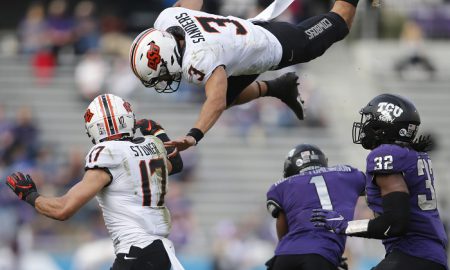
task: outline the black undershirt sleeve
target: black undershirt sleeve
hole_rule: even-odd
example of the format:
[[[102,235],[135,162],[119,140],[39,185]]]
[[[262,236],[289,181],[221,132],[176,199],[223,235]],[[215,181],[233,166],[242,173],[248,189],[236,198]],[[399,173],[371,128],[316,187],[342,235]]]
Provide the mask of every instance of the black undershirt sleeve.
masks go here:
[[[382,239],[404,235],[406,232],[409,224],[410,214],[410,205],[409,201],[410,197],[408,193],[404,192],[392,192],[382,197],[382,201],[383,213],[368,222],[367,231],[347,235],[369,238]]]
[[[183,168],[183,162],[179,152],[174,156],[169,158],[168,158],[172,165],[172,171],[168,174],[171,175],[181,172]],[[165,142],[170,141],[170,139],[166,133],[164,132],[162,133],[157,135],[157,136],[161,141]],[[168,148],[167,149],[167,153],[169,154],[176,149],[174,147],[170,147]]]

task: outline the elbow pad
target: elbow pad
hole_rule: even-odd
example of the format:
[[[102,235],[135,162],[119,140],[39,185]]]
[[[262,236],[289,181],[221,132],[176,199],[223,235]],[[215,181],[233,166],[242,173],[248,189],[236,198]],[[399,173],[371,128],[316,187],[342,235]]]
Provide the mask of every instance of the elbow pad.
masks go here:
[[[282,210],[281,206],[276,202],[274,200],[270,200],[270,198],[266,203],[267,210],[271,215],[274,218],[278,218],[279,215]]]
[[[170,139],[166,133],[165,132],[161,132],[163,133],[159,133],[159,134],[155,136],[157,137],[163,142],[171,141],[170,140]]]
[[[408,193],[404,192],[392,192],[382,197],[382,201],[383,213],[379,216],[369,222],[368,226],[367,235],[369,238],[384,239],[404,235],[406,232],[408,227],[410,215],[410,206],[409,201],[410,197]]]
[[[178,153],[173,157],[169,158],[170,163],[171,161],[172,167],[172,171],[168,174],[171,175],[181,172],[183,168],[183,162],[181,157],[179,153]]]

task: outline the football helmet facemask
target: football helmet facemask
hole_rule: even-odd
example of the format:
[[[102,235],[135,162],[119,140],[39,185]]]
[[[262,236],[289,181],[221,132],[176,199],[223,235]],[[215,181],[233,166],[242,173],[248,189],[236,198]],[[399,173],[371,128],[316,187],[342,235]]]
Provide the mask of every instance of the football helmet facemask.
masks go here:
[[[104,94],[96,97],[89,105],[84,115],[85,125],[88,136],[92,138],[92,142],[95,144],[108,140],[115,140],[133,137],[135,132],[135,116],[130,104],[121,98],[111,94]]]
[[[360,144],[366,149],[371,150],[384,143],[411,143],[417,134],[420,123],[420,116],[414,104],[410,101],[402,96],[390,94],[382,94],[372,99],[365,107],[360,110],[361,118],[360,122],[354,122],[352,133],[353,143]]]
[[[308,169],[313,169],[317,167],[328,167],[328,159],[320,148],[315,145],[309,144],[301,144],[296,146],[296,147],[289,151],[288,155],[284,163],[284,172],[283,177],[289,177],[299,173]]]
[[[178,43],[174,35],[167,32],[150,28],[139,34],[133,42],[130,51],[130,59],[131,67],[134,73],[146,87],[152,87],[158,92],[170,93],[178,90],[182,76],[181,59],[182,59]]]

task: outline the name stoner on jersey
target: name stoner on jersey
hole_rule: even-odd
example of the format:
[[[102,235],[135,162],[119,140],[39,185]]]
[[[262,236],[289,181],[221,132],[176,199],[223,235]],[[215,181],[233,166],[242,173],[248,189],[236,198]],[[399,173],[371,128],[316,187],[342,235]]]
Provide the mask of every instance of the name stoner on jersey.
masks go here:
[[[82,179],[65,194],[59,197],[47,197],[39,194],[31,176],[18,172],[7,177],[6,184],[23,200],[30,204],[41,214],[57,220],[66,220],[73,215],[92,198],[95,196],[103,213],[105,224],[113,242],[116,257],[112,270],[143,269],[149,262],[158,269],[169,270],[171,266],[178,270],[183,269],[175,256],[172,244],[167,238],[171,227],[170,214],[165,205],[165,196],[168,191],[168,175],[180,172],[183,166],[181,158],[177,152],[170,159],[162,142],[170,140],[163,128],[157,123],[151,120],[140,120],[137,124],[130,104],[119,97],[109,94],[105,94],[97,97],[91,102],[86,111],[84,117],[86,130],[94,145],[86,156],[85,174]],[[144,137],[135,137],[135,129],[140,129]]]
[[[130,62],[132,70],[145,86],[154,87],[156,91],[165,93],[177,91],[181,79],[204,87],[206,98],[194,127],[183,137],[166,143],[167,146],[173,146],[182,151],[198,143],[219,118],[223,111],[233,106],[243,104],[260,97],[268,96],[278,98],[288,106],[300,120],[304,118],[303,103],[299,96],[297,85],[298,76],[294,73],[287,73],[276,79],[267,81],[255,81],[260,74],[269,70],[274,70],[309,61],[321,55],[333,44],[344,38],[348,33],[354,17],[358,0],[337,0],[330,12],[313,17],[295,25],[284,22],[269,21],[274,17],[257,16],[257,20],[246,20],[232,16],[222,16],[199,11],[202,6],[202,0],[180,0],[173,7],[162,10],[152,27],[144,31],[137,36],[130,49]],[[275,4],[279,2],[286,7],[290,4],[291,0],[275,0]]]
[[[390,94],[384,94],[374,97],[360,112],[362,121],[353,123],[353,142],[371,151],[366,160],[366,191],[368,206],[375,212],[376,219],[354,220],[342,218],[340,212],[327,209],[318,209],[314,211],[311,219],[317,227],[321,227],[339,234],[371,238],[382,239],[386,252],[386,257],[373,269],[380,270],[406,269],[411,270],[443,270],[448,269],[446,248],[448,240],[437,206],[436,194],[434,184],[434,173],[428,152],[432,142],[429,137],[421,136],[415,140],[421,122],[419,114],[414,104],[402,96]]]

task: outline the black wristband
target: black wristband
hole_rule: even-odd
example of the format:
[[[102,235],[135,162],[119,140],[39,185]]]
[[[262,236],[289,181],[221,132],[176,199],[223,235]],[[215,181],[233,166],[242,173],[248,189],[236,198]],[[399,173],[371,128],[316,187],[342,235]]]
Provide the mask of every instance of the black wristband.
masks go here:
[[[25,199],[25,201],[34,207],[35,207],[35,203],[36,199],[41,195],[37,192],[31,192]]]
[[[357,7],[359,0],[337,0],[339,1],[343,1],[347,2],[356,7]]]
[[[204,134],[200,129],[196,128],[191,128],[189,132],[188,131],[187,136],[191,136],[196,140],[196,144],[198,144],[198,143],[204,136]]]

